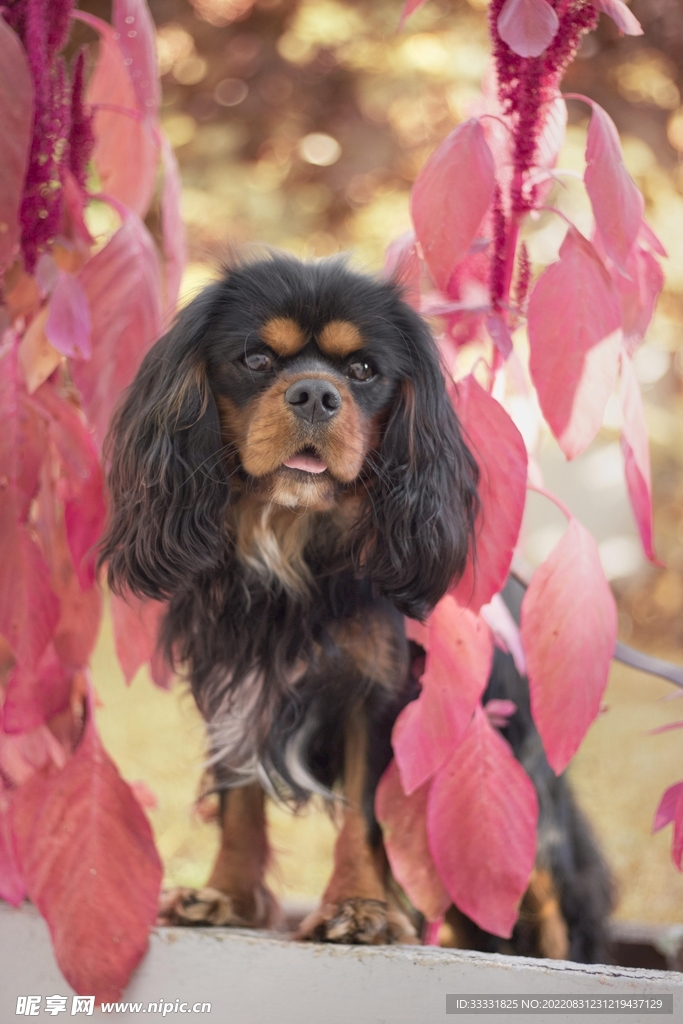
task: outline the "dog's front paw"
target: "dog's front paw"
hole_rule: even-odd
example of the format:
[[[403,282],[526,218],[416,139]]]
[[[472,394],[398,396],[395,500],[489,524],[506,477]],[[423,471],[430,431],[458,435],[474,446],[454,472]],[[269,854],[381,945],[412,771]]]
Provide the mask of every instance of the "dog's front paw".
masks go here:
[[[303,940],[338,943],[372,945],[406,943],[414,944],[418,942],[415,931],[407,918],[401,912],[389,908],[387,903],[379,900],[360,898],[349,898],[335,904],[324,903],[302,921],[295,938]]]
[[[198,890],[181,887],[163,891],[160,898],[157,924],[183,926],[211,926],[265,928],[275,923],[279,916],[279,908],[272,894],[264,887],[257,889],[248,900],[235,898],[212,887],[207,887]]]

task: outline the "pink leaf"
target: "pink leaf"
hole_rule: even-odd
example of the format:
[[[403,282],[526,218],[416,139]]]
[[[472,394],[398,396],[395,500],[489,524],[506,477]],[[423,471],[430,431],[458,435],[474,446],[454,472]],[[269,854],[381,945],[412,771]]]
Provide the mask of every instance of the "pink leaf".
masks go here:
[[[434,778],[428,798],[428,829],[430,849],[441,878],[458,908],[484,929],[509,938],[516,920],[519,906],[533,868],[536,848],[537,799],[533,785],[506,742],[490,724],[482,709],[478,706],[460,746]]]
[[[480,613],[491,629],[497,644],[501,649],[511,654],[518,671],[522,676],[526,676],[526,663],[519,628],[499,592],[493,596],[490,602],[481,608]]]
[[[91,319],[87,296],[81,283],[75,275],[59,270],[58,279],[50,300],[45,332],[47,338],[51,345],[64,355],[81,359],[89,359],[91,354]]]
[[[649,225],[644,221],[642,221],[639,233],[639,238],[642,243],[650,248],[659,255],[665,259],[668,255],[667,251],[658,237]]]
[[[50,433],[56,448],[64,474],[65,486],[63,492],[66,533],[70,552],[82,589],[86,590],[93,584],[95,577],[96,545],[102,532],[106,515],[103,473],[94,441],[83,418],[73,406],[58,394],[54,386],[48,382],[35,393],[35,399],[51,418]]]
[[[664,275],[660,264],[650,252],[639,245],[635,245],[628,257],[625,268],[626,278],[616,270],[613,275],[620,296],[625,344],[629,354],[633,355],[634,351],[643,339],[653,316],[657,300],[664,284]]]
[[[643,218],[644,201],[642,195],[630,176],[624,164],[618,132],[611,118],[599,105],[593,103],[591,119],[588,132],[584,180],[591,202],[597,226],[608,256],[622,269],[637,238]]]
[[[411,212],[416,234],[432,277],[439,288],[445,292],[452,273],[457,265],[467,254],[477,234],[478,229],[491,203],[495,184],[493,157],[487,143],[480,122],[471,118],[457,127],[430,157],[417,178],[411,193]]]
[[[545,270],[536,283],[529,302],[528,325],[530,348],[530,370],[544,415],[567,458],[573,458],[582,452],[594,438],[601,425],[606,404],[615,387],[621,334],[621,311],[618,295],[612,280],[592,245],[575,228],[570,227],[560,251],[560,259]]]
[[[147,948],[149,927],[155,922],[162,871],[149,824],[131,791],[104,750],[91,720],[79,747],[61,771],[36,774],[15,793],[12,818],[18,858],[30,897],[49,924],[57,962],[68,983],[80,994],[95,994],[98,1000],[117,1000]]]
[[[420,306],[420,289],[421,267],[413,232],[406,232],[390,243],[386,251],[383,272],[384,277],[397,283],[402,289],[405,300],[418,310]]]
[[[4,900],[17,908],[26,896],[26,888],[17,862],[11,828],[10,811],[12,795],[5,788],[4,784],[0,778],[0,899]]]
[[[98,63],[89,81],[87,93],[88,103],[95,107],[94,128],[96,141],[93,159],[101,179],[103,192],[112,196],[140,216],[144,216],[148,209],[154,190],[158,161],[158,144],[152,123],[139,109],[137,95],[125,62],[126,58],[119,44],[115,30],[99,19],[85,12],[79,11],[73,15],[100,34]]]
[[[408,18],[423,6],[426,0],[405,0],[405,2],[401,14],[399,22],[399,30],[403,28]]]
[[[624,353],[621,360],[620,394],[623,421],[621,441],[629,497],[645,553],[651,561],[657,562],[653,544],[653,518],[649,445],[644,406],[636,373],[631,359]]]
[[[679,800],[683,794],[683,782],[678,782],[667,789],[662,796],[655,815],[652,830],[655,833],[672,822],[676,816],[676,808]]]
[[[14,260],[21,232],[19,214],[33,131],[33,84],[25,52],[17,36],[0,16],[0,137],[3,141],[2,156],[0,163],[0,273]]]
[[[166,300],[168,309],[173,310],[175,306],[186,261],[186,233],[180,210],[182,186],[177,160],[168,140],[163,136],[162,143],[162,153],[164,172],[163,188],[161,199],[161,210],[164,254],[165,258]]]
[[[106,246],[91,259],[81,271],[80,278],[87,294],[91,310],[94,342],[92,357],[89,362],[73,361],[72,368],[74,379],[81,392],[88,421],[94,429],[97,441],[101,445],[107,430],[111,413],[123,389],[131,383],[143,357],[161,331],[160,274],[156,250],[147,230],[137,217],[130,215]]]
[[[509,328],[504,319],[498,314],[491,314],[486,319],[486,327],[495,345],[503,359],[507,359],[513,348],[512,336]]]
[[[67,759],[65,750],[46,726],[41,726],[37,729],[14,735],[9,735],[0,730],[0,770],[13,786],[20,786],[37,772],[49,765],[59,768],[63,767]]]
[[[144,114],[150,117],[155,117],[158,111],[161,95],[157,63],[155,27],[146,0],[114,0],[112,7],[112,19],[114,27],[118,34],[119,45],[135,92],[138,109]]]
[[[475,611],[488,602],[504,585],[520,530],[526,495],[527,453],[521,434],[501,405],[481,388],[472,375],[458,382],[454,403],[467,441],[480,469],[479,493],[481,506],[476,525],[476,550],[470,557],[464,574],[454,591],[457,601]]]
[[[383,841],[393,876],[403,889],[413,905],[430,921],[438,920],[450,906],[451,899],[439,877],[429,849],[426,818],[429,784],[425,784],[408,797],[403,793],[397,763],[393,759],[381,779],[376,792],[375,807],[377,818],[382,828]]]
[[[124,598],[112,593],[111,604],[116,652],[127,683],[131,682],[140,667],[145,663],[150,662],[153,681],[162,688],[169,688],[172,676],[172,670],[158,649],[158,637],[160,625],[167,608],[162,602],[142,600],[128,593]]]
[[[628,35],[637,36],[643,34],[643,30],[639,22],[631,11],[622,0],[591,0],[594,7],[598,10],[608,15],[616,24],[621,31]]]
[[[548,558],[536,571],[522,602],[521,633],[527,660],[532,714],[541,736],[550,765],[557,775],[563,771],[578,748],[590,724],[598,714],[615,646],[617,618],[614,599],[603,573],[595,540],[577,520],[572,519],[566,532]]]
[[[38,665],[29,669],[17,666],[10,677],[7,687],[3,709],[3,727],[6,733],[19,733],[39,727],[55,714],[66,709],[69,705],[72,683],[72,674],[66,670],[57,656],[54,644],[49,643]]]
[[[498,17],[497,26],[499,36],[514,52],[523,57],[536,57],[543,53],[556,35],[559,27],[559,19],[553,7],[545,0],[506,0]]]
[[[489,629],[480,617],[458,606],[451,596],[447,596],[438,603],[429,620],[429,645],[420,696],[400,713],[393,730],[392,742],[404,790],[409,796],[432,775],[448,758],[459,742],[488,680],[493,654],[493,647]]]

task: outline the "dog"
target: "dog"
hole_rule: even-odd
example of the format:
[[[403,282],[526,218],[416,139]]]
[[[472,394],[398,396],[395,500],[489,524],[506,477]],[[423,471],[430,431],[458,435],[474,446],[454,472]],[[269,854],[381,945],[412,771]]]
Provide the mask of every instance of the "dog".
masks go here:
[[[400,710],[420,692],[414,666],[420,653],[407,643],[402,616],[424,619],[465,568],[478,508],[478,473],[447,392],[436,343],[423,319],[403,300],[399,285],[355,273],[340,259],[305,263],[278,254],[234,265],[181,311],[172,329],[151,348],[112,422],[108,443],[110,516],[100,555],[111,589],[169,602],[159,641],[170,660],[184,669],[207,727],[212,784],[221,795],[222,848],[204,890],[175,889],[162,899],[163,922],[269,927],[278,911],[263,882],[268,850],[264,811],[265,792],[299,807],[314,793],[343,792],[343,814],[331,877],[319,908],[300,925],[299,938],[367,944],[417,941],[421,923],[392,884],[374,811],[374,791],[392,756],[390,732]],[[532,920],[523,942],[538,955],[568,955],[572,943],[562,899],[577,887],[559,882],[555,861],[537,869],[526,896]],[[485,941],[474,927],[452,910],[445,940],[452,945]]]

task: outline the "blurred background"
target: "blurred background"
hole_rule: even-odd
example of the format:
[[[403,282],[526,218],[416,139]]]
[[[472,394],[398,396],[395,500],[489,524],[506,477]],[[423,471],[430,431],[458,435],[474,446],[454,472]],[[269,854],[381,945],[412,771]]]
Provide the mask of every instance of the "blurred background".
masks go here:
[[[185,302],[213,277],[230,246],[264,242],[307,257],[349,252],[357,267],[378,272],[387,243],[409,227],[407,194],[431,149],[468,113],[488,62],[486,0],[430,0],[399,35],[396,30],[402,0],[151,0],[164,93],[162,123],[180,162],[190,258],[181,293]],[[568,467],[551,438],[542,438],[540,459],[547,483],[597,536],[603,563],[619,603],[620,639],[642,649],[683,664],[683,21],[679,0],[633,0],[632,8],[644,27],[644,37],[623,38],[604,16],[566,75],[563,90],[583,92],[607,108],[622,134],[627,166],[646,198],[646,216],[668,249],[666,287],[648,337],[636,358],[651,434],[657,553],[667,568],[655,569],[644,561],[626,498],[615,410],[609,406],[601,434],[588,452]],[[651,823],[662,790],[683,777],[683,732],[649,732],[683,716],[671,685],[614,664],[602,714],[593,726],[569,773],[602,842],[618,883],[618,919],[669,924],[683,922],[683,879],[669,859],[670,828],[652,837]],[[102,703],[98,719],[106,743],[127,779],[144,783],[152,792],[147,797],[169,884],[203,885],[218,842],[210,801],[195,807],[203,754],[203,733],[192,701],[179,682],[170,694],[155,689],[143,671],[127,690],[117,666],[107,620],[94,661],[94,678]],[[329,871],[334,827],[315,807],[296,820],[273,806],[271,813],[274,856],[270,882],[278,894],[302,900],[319,896]],[[564,520],[542,499],[532,494],[525,519],[523,548],[526,561],[537,566],[560,537]],[[572,101],[567,142],[558,165],[583,170],[587,107]],[[533,260],[542,265],[555,257],[565,230],[558,217],[538,220],[530,243]],[[553,199],[586,230],[590,215],[580,183],[570,181]],[[80,6],[108,19],[108,4],[94,0]],[[77,39],[93,39],[84,26],[76,25]]]

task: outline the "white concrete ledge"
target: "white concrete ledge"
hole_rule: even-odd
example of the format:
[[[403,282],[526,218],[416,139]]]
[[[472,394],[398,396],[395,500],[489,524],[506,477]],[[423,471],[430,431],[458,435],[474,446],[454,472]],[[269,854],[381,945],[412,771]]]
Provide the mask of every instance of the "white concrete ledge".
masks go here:
[[[493,1022],[579,1022],[588,1018],[563,1014],[520,1015],[446,1016],[446,994],[502,994],[627,996],[673,994],[673,1015],[655,1016],[640,1013],[588,1019],[654,1023],[658,1020],[683,1023],[683,974],[679,973],[530,959],[419,947],[368,947],[301,944],[264,933],[237,930],[158,928],[152,932],[149,953],[134,976],[123,999],[144,1004],[144,1010],[115,1014],[117,1020],[149,1024],[163,1015],[147,1009],[149,1003],[211,1003],[211,1012],[200,1015],[167,1012],[164,1021],[201,1020],[232,1024],[433,1024],[450,1020]],[[29,905],[17,911],[0,904],[0,1024],[22,1020],[15,1015],[18,995],[72,995],[55,964],[45,923]],[[39,1020],[71,1021],[71,998],[66,1013],[49,1017],[41,1007]]]

